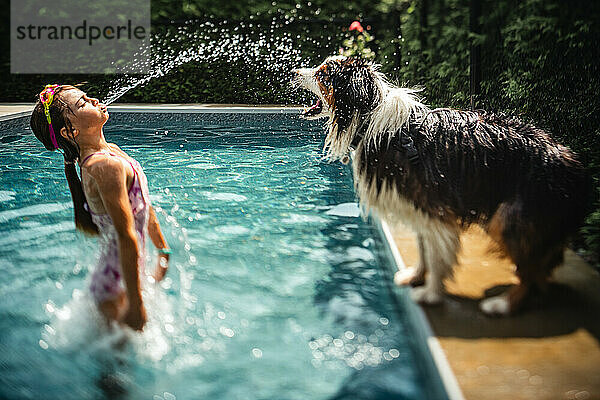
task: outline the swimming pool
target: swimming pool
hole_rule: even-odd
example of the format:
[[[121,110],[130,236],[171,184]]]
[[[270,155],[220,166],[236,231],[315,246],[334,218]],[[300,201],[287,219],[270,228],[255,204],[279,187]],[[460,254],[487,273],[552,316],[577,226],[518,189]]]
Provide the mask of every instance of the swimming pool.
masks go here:
[[[124,340],[122,332],[105,332],[98,325],[86,294],[86,277],[95,260],[96,242],[75,232],[69,195],[59,155],[45,151],[23,127],[28,118],[9,121],[12,126],[0,132],[0,269],[3,273],[0,294],[0,398],[313,399],[402,399],[447,398],[418,329],[411,321],[411,306],[402,290],[392,287],[393,259],[376,221],[360,218],[348,166],[321,161],[323,122],[301,120],[296,114],[265,111],[249,113],[113,113],[104,130],[109,141],[114,141],[142,164],[149,179],[151,198],[168,241],[174,251],[169,274],[159,289],[148,284],[146,299],[150,321],[144,334]]]

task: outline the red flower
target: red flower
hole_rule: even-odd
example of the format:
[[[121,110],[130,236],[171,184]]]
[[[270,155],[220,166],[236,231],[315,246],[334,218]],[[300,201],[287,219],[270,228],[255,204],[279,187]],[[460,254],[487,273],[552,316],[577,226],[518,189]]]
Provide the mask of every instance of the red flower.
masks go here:
[[[350,25],[349,29],[350,31],[355,30],[356,30],[361,33],[363,32],[363,28],[359,21],[355,21]]]

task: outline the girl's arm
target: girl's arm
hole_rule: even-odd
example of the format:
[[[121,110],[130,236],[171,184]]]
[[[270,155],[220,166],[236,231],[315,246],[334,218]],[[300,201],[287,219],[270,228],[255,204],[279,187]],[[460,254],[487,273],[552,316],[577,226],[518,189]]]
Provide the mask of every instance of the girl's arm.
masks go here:
[[[122,322],[134,329],[141,330],[146,322],[146,315],[142,299],[138,263],[139,254],[135,229],[133,214],[129,200],[127,189],[127,168],[120,160],[112,158],[108,158],[91,166],[87,170],[94,179],[106,211],[113,222],[117,234],[121,268],[127,293],[128,308],[122,318]]]
[[[153,207],[150,207],[149,213],[148,232],[151,239],[155,247],[160,250],[163,249],[168,251],[168,246],[163,235]],[[159,251],[158,262],[155,272],[153,276],[157,282],[163,280],[168,268],[169,254],[165,253]]]

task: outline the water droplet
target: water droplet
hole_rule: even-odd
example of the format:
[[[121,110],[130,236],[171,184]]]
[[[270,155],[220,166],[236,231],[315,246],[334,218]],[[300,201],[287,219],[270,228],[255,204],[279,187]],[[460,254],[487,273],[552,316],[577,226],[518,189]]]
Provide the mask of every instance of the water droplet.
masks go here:
[[[235,332],[231,329],[223,326],[219,328],[220,333],[225,336],[230,338],[234,336]]]
[[[253,348],[252,351],[253,356],[256,358],[262,358],[263,354],[262,350],[258,348]]]
[[[163,398],[166,400],[176,400],[176,396],[169,392],[164,392],[163,394]]]

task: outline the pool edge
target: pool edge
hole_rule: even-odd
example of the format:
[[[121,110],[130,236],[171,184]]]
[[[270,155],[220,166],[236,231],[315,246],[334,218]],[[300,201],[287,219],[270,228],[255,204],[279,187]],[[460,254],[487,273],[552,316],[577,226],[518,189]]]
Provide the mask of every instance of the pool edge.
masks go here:
[[[273,105],[263,106],[227,105],[211,104],[117,104],[108,106],[108,111],[117,114],[122,114],[126,113],[139,114],[143,113],[152,114],[223,114],[228,113],[232,114],[291,115],[301,116],[303,108],[295,106],[286,107]],[[15,104],[16,111],[0,112],[0,137],[3,137],[3,132],[13,128],[21,128],[29,126],[29,119],[34,105],[25,105]],[[6,103],[0,103],[0,107],[4,104],[5,107],[13,105]]]
[[[410,313],[413,320],[412,322],[423,336],[436,368],[440,376],[442,383],[447,395],[450,400],[466,400],[461,390],[455,375],[451,368],[448,360],[439,341],[435,335],[423,311],[419,305],[412,303]],[[380,230],[391,253],[395,269],[400,270],[407,268],[399,251],[387,222],[374,215],[373,219],[375,223]]]
[[[1,115],[0,116],[0,122],[7,122],[15,119],[19,119],[31,115],[32,110],[27,110],[25,111],[21,111],[13,112]]]
[[[170,104],[154,105],[150,104],[140,105],[124,105],[108,105],[108,111],[120,112],[143,113],[174,113],[183,114],[188,113],[192,114],[213,113],[233,113],[288,114],[300,114],[303,108],[297,107],[262,106],[263,107],[253,106],[229,105],[184,105]]]
[[[108,106],[108,110],[116,112],[147,113],[206,113],[265,113],[288,114],[300,114],[305,108],[294,106],[279,106],[275,105],[259,106],[206,104],[117,104]],[[0,108],[7,108],[7,110],[0,110],[0,122],[5,122],[29,116],[34,108],[34,104],[0,103]]]

